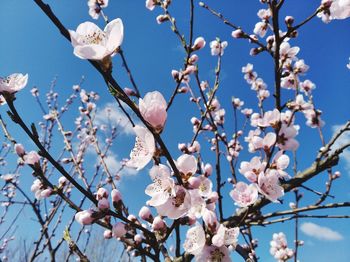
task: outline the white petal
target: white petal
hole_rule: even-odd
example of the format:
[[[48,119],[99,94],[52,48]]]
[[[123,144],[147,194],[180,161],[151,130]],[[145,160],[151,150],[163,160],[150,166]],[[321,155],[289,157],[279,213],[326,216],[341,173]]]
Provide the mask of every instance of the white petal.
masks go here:
[[[74,54],[78,57],[83,59],[98,60],[102,60],[106,55],[106,49],[104,46],[92,44],[93,45],[77,46],[74,49]]]
[[[113,20],[107,24],[104,30],[106,34],[107,38],[107,40],[106,47],[109,53],[110,54],[116,50],[122,43],[123,41],[124,31],[123,24],[121,19],[118,18]]]

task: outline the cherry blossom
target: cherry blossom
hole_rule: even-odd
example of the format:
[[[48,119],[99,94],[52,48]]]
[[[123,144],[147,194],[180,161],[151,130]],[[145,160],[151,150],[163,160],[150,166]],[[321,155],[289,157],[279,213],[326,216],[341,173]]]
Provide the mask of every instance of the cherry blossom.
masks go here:
[[[298,133],[298,132],[297,126],[288,126],[284,124],[283,124],[279,132],[279,134],[277,144],[278,147],[283,150],[289,150],[293,151],[297,150],[299,146],[299,142],[294,138]]]
[[[256,182],[258,177],[261,172],[264,172],[266,166],[266,162],[263,161],[263,163],[260,158],[256,156],[252,158],[250,162],[244,161],[241,162],[239,172],[245,176],[250,182]]]
[[[154,127],[157,132],[159,132],[163,129],[165,122],[167,118],[167,114],[166,107],[167,109],[167,104],[164,98],[160,92],[156,91],[152,92],[147,93],[143,99],[141,97],[139,100],[139,106],[140,112],[144,119]]]
[[[176,161],[176,165],[183,179],[187,180],[189,178],[196,173],[197,167],[197,162],[196,158],[192,155],[186,154],[182,154]]]
[[[230,262],[233,260],[231,260],[228,248],[225,246],[220,247],[212,246],[207,246],[206,244],[200,254],[195,255],[195,260],[198,262],[211,262],[215,261],[220,262]]]
[[[221,42],[221,41],[217,39],[215,40],[210,42],[211,54],[213,56],[218,56],[218,55],[222,56],[224,53],[224,49],[228,46],[228,42],[226,41]]]
[[[239,206],[240,207],[246,207],[250,205],[254,204],[258,197],[258,189],[256,183],[250,184],[249,187],[246,183],[242,182],[238,182],[230,193],[230,195],[235,202],[235,204]]]
[[[158,166],[156,165],[151,168],[150,173],[151,178],[153,182],[152,184],[148,185],[145,191],[147,195],[151,196],[151,200],[148,201],[148,204],[152,206],[157,206],[162,205],[172,196],[176,196],[175,187],[175,183],[171,176],[169,168],[166,166],[161,164]]]
[[[216,233],[212,238],[212,242],[214,246],[220,247],[224,245],[229,246],[227,245],[231,245],[235,248],[237,244],[238,240],[239,233],[239,229],[238,227],[232,228],[228,228],[226,227],[222,224],[221,223]]]
[[[279,262],[284,262],[293,257],[294,253],[292,249],[288,248],[286,237],[284,233],[280,232],[281,233],[275,233],[274,232],[272,241],[270,241],[270,254]]]
[[[278,202],[278,198],[279,198],[284,195],[284,191],[283,187],[280,186],[278,172],[275,170],[267,170],[266,174],[262,173],[261,173],[258,178],[258,188],[260,193],[262,194],[271,201],[274,202]]]
[[[8,93],[11,94],[15,93],[19,91],[24,88],[27,84],[28,78],[28,74],[24,75],[20,73],[15,73],[3,78],[1,76],[0,79],[0,94]]]
[[[98,60],[102,60],[106,57],[115,54],[118,47],[122,44],[124,32],[123,31],[123,24],[121,19],[118,18],[113,20],[107,24],[103,32],[96,24],[89,22],[85,22],[81,24],[77,27],[76,31],[70,30],[69,31],[71,37],[71,41],[74,48],[74,54],[78,57],[82,59]]]
[[[156,4],[156,1],[154,0],[146,0],[145,4],[146,8],[150,10],[151,11],[155,8]]]
[[[34,165],[39,164],[40,160],[40,157],[36,151],[30,151],[30,152],[24,155],[23,158],[26,164],[30,165]]]
[[[133,129],[136,134],[136,138],[135,145],[133,149],[130,154],[130,160],[125,164],[129,167],[135,168],[138,170],[140,170],[146,166],[153,157],[153,155],[155,151],[155,141],[152,133],[147,129],[143,127],[136,125]]]
[[[345,19],[349,17],[350,17],[350,1],[348,0],[333,0],[333,2],[330,8],[330,11],[331,19]]]
[[[166,216],[171,219],[177,219],[183,216],[188,212],[191,207],[191,197],[187,190],[181,186],[177,185],[175,187],[175,194],[169,196],[165,203],[161,205],[157,205],[156,207],[158,214],[162,216]]]
[[[193,255],[196,255],[201,253],[204,247],[206,242],[205,233],[202,226],[200,224],[196,224],[195,226],[190,228],[187,232],[185,241],[183,245],[185,251]]]
[[[195,40],[193,45],[192,48],[194,51],[199,50],[205,47],[206,43],[206,42],[203,37],[197,37]]]
[[[98,19],[102,8],[106,8],[108,5],[108,1],[110,0],[89,0],[88,3],[89,11],[89,15],[94,19]]]
[[[93,211],[91,210],[85,210],[78,212],[75,216],[75,220],[82,225],[91,225],[94,220],[93,215]]]

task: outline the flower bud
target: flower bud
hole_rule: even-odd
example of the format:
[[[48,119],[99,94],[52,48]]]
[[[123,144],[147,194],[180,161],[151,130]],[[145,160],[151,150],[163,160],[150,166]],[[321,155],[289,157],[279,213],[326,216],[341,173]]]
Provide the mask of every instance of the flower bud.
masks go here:
[[[145,206],[144,206],[140,209],[139,213],[139,217],[144,220],[149,221],[151,224],[151,222],[153,219],[153,217],[149,208]]]
[[[198,189],[201,183],[201,179],[197,177],[190,177],[188,180],[188,182],[192,189]]]
[[[14,148],[16,152],[19,157],[24,157],[22,156],[26,153],[25,152],[24,148],[22,144],[15,144]]]
[[[92,216],[93,215],[93,211],[91,210],[85,210],[78,212],[75,216],[75,220],[82,225],[87,225],[92,224],[93,220],[94,220]]]
[[[194,51],[202,49],[206,44],[206,42],[203,37],[200,37],[196,38],[193,47],[192,45],[192,50]]]
[[[98,208],[103,211],[107,210],[111,207],[110,206],[109,202],[107,198],[103,198],[99,200],[98,203]]]
[[[124,224],[121,222],[117,222],[113,227],[112,232],[112,236],[116,238],[120,238],[124,236],[127,232],[126,227],[125,229],[125,224]]]
[[[109,239],[112,238],[112,231],[107,229],[107,230],[104,231],[103,235],[105,239]]]
[[[158,216],[154,218],[152,225],[152,229],[155,231],[162,231],[166,229],[166,225],[162,218],[159,216]]]
[[[242,30],[240,29],[239,29],[232,31],[232,34],[231,34],[233,38],[238,38],[236,39],[243,37],[244,34]]]

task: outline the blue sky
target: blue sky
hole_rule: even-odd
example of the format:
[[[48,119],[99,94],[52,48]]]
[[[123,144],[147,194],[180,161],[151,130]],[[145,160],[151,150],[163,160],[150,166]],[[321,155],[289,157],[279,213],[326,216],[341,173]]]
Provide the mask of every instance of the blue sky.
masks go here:
[[[64,96],[69,94],[72,86],[80,81],[81,76],[85,77],[83,88],[96,91],[102,96],[97,106],[101,108],[112,101],[102,79],[87,62],[75,57],[70,43],[66,41],[36,5],[31,1],[10,0],[0,4],[0,75],[4,76],[16,72],[30,73],[28,88],[19,94],[16,103],[26,122],[37,122],[41,120],[34,102],[30,97],[30,87],[35,86],[39,87],[42,94],[47,90],[53,78],[57,76],[57,91]],[[349,119],[350,105],[348,101],[350,96],[350,72],[346,67],[350,53],[350,19],[343,21],[334,21],[325,26],[320,19],[315,19],[300,30],[298,38],[289,42],[302,48],[297,57],[302,58],[311,67],[306,77],[315,83],[317,87],[314,93],[315,105],[324,112],[323,118],[327,123],[323,129],[326,139],[330,138],[333,132],[332,127],[343,123]],[[122,18],[125,30],[123,46],[127,60],[136,81],[143,94],[149,91],[158,90],[168,99],[175,85],[170,73],[172,69],[178,69],[182,66],[184,54],[176,37],[170,30],[169,24],[158,25],[155,20],[160,10],[149,12],[144,6],[144,1],[110,0],[110,5],[106,12],[110,19],[118,17]],[[255,69],[271,89],[273,85],[273,73],[272,60],[265,54],[254,57],[249,56],[250,44],[242,40],[236,40],[231,37],[231,29],[197,5],[195,12],[195,36],[204,36],[208,43],[216,37],[228,41],[229,45],[223,58],[222,80],[218,96],[223,107],[230,108],[230,96],[240,97],[245,102],[245,106],[255,108],[256,97],[242,78],[241,67],[249,62],[254,64]],[[300,234],[306,245],[301,248],[300,261],[345,261],[350,255],[348,245],[350,230],[349,221],[317,220],[312,222],[331,228],[341,233],[345,239],[341,241],[323,241]],[[187,102],[189,96],[183,95],[176,98],[174,107],[169,111],[169,118],[163,136],[175,159],[180,155],[176,145],[180,142],[188,142],[192,137],[190,118],[193,114],[195,107]],[[251,33],[258,19],[256,15],[258,9],[264,7],[257,1],[233,0],[221,1],[207,0],[207,4],[220,11],[230,20]],[[86,1],[48,1],[56,14],[67,28],[74,29],[82,22],[93,20],[89,17]],[[135,213],[143,203],[145,196],[142,191],[149,181],[146,170],[135,176],[124,177],[120,185],[120,189],[128,200],[129,205]],[[299,116],[299,122],[302,126],[298,139],[301,145],[299,152],[299,170],[306,168],[314,158],[320,145],[317,131],[304,126],[304,118]],[[273,232],[284,231],[288,234],[289,243],[292,243],[293,222],[289,222],[268,228],[256,229],[259,244],[258,253],[264,261],[272,261],[268,253],[269,242]],[[296,21],[301,21],[316,9],[320,1],[288,0],[282,10],[281,19],[286,15],[293,15]],[[213,83],[216,58],[211,56],[208,44],[205,49],[198,52],[200,74],[201,78]],[[343,173],[342,182],[336,181],[333,191],[337,196],[335,201],[350,201],[349,182],[350,174],[346,167],[346,158],[340,162],[339,170]],[[172,13],[176,18],[181,32],[188,36],[188,1],[173,1]],[[113,59],[115,77],[123,87],[130,86],[127,75],[122,67],[120,57]],[[134,138],[129,135],[123,135],[123,139],[114,150],[120,158],[127,157]],[[314,179],[307,184],[318,190],[323,190],[325,179]],[[225,216],[235,211],[232,203],[229,199],[226,203]],[[21,142],[27,140],[21,132],[13,128],[12,130]],[[303,203],[312,203],[314,196],[308,194]],[[273,204],[266,212],[283,208]],[[232,131],[231,118],[227,118],[227,129]],[[138,192],[137,196],[129,190],[129,183]],[[244,153],[241,159],[249,160],[251,155]],[[206,156],[205,161],[212,161],[214,156]],[[2,107],[0,114],[4,115],[7,107]],[[29,188],[32,178],[25,178]],[[99,19],[98,24],[103,28],[103,21]],[[225,192],[228,193],[231,188],[226,185]],[[284,90],[283,97],[288,97],[288,93]],[[288,196],[284,200],[288,204]]]

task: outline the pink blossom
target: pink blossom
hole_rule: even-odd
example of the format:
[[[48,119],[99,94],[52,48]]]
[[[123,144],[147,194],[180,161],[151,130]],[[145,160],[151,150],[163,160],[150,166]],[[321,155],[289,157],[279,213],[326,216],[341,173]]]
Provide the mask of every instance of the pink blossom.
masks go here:
[[[156,231],[164,231],[166,228],[167,227],[164,221],[160,216],[156,216],[153,221],[152,225],[152,229]]]
[[[190,228],[187,232],[185,241],[183,245],[185,251],[193,255],[197,255],[201,253],[203,248],[204,248],[206,242],[205,233],[202,226],[200,224],[196,224],[196,226]]]
[[[101,198],[98,202],[98,208],[101,210],[107,210],[111,207],[110,206],[109,202],[107,198]]]
[[[296,126],[292,126],[282,125],[281,129],[280,129],[278,138],[277,145],[281,150],[288,150],[295,151],[297,150],[299,146],[299,142],[295,139],[294,138],[298,133]]]
[[[25,155],[25,150],[22,144],[15,144],[14,148],[16,152],[19,157],[23,157],[24,153]]]
[[[76,31],[69,30],[72,45],[74,48],[74,54],[78,57],[82,59],[99,60],[103,60],[106,56],[114,55],[118,47],[122,44],[123,40],[124,32],[122,20],[118,18],[111,21],[107,24],[103,32],[99,27],[93,23],[89,22],[85,22],[81,24],[77,27]]]
[[[108,0],[89,0],[88,3],[89,11],[89,15],[94,19],[98,19],[102,8],[106,8],[108,5]]]
[[[171,176],[169,168],[166,166],[161,164],[158,166],[156,165],[151,168],[150,172],[150,176],[153,182],[152,184],[148,185],[144,192],[148,195],[152,197],[148,202],[149,205],[157,207],[166,203],[170,197],[176,197],[175,187],[175,183]]]
[[[112,231],[107,229],[107,230],[104,231],[103,235],[105,239],[109,239],[112,238]]]
[[[19,73],[14,73],[4,78],[0,77],[0,94],[5,93],[7,93],[12,94],[17,92],[24,88],[27,84],[28,78],[28,74],[24,75]]]
[[[113,237],[118,238],[124,237],[127,232],[125,224],[121,222],[117,222],[114,226],[113,224],[112,233]]]
[[[280,178],[288,178],[290,177],[287,172],[284,171],[288,166],[290,162],[288,155],[284,154],[282,149],[280,151],[276,153],[276,154],[272,160],[272,162],[270,166],[270,169],[276,169]]]
[[[289,43],[287,42],[283,42],[280,46],[280,57],[282,61],[284,61],[288,59],[288,58],[293,59],[298,53],[300,49],[299,47],[291,47]]]
[[[155,151],[155,143],[153,135],[149,130],[143,127],[137,125],[133,128],[136,134],[136,138],[135,145],[133,149],[130,154],[130,160],[125,164],[129,167],[135,168],[138,170],[140,170],[146,166],[153,157],[153,155]]]
[[[164,98],[160,92],[156,91],[152,92],[147,93],[143,99],[141,97],[139,100],[139,106],[140,112],[144,119],[149,123],[155,128],[157,132],[159,132],[163,130],[164,125],[167,118],[167,114],[166,107],[167,109],[167,104]]]
[[[284,189],[279,184],[279,179],[278,172],[275,170],[268,170],[265,174],[261,173],[258,178],[258,186],[259,192],[265,196],[268,199],[273,202],[278,202],[278,198],[279,198],[284,195]]]
[[[26,164],[30,165],[34,165],[39,164],[40,160],[40,157],[36,151],[30,151],[30,152],[24,155],[23,158]]]
[[[111,192],[111,196],[113,204],[115,204],[116,202],[116,204],[121,201],[122,201],[122,197],[120,191],[116,189],[113,189]]]
[[[156,208],[158,212],[158,214],[162,216],[166,216],[171,219],[177,219],[187,214],[187,213],[191,207],[191,199],[190,195],[186,189],[181,186],[177,185],[176,187],[175,185],[175,195],[171,195],[166,201],[165,203],[161,205],[157,205]]]
[[[263,118],[258,120],[258,125],[262,127],[268,127],[270,126],[274,128],[278,128],[278,126],[281,120],[281,115],[278,109],[274,109],[273,111],[268,111],[264,113],[264,117]]]
[[[234,247],[236,247],[238,240],[239,233],[239,229],[238,227],[232,228],[227,228],[222,224],[221,223],[216,233],[212,238],[212,242],[214,246],[220,247],[226,245],[226,246],[231,245]]]
[[[183,178],[186,180],[190,177],[196,173],[197,167],[197,159],[192,155],[186,154],[182,154],[176,161],[176,165],[178,169],[181,174],[182,178]]]
[[[154,0],[146,0],[146,3],[145,3],[147,10],[148,8],[151,12],[155,7],[156,5],[156,1]]]
[[[206,42],[203,37],[197,37],[194,42],[193,47],[192,45],[192,50],[196,51],[197,50],[204,48],[204,47],[206,44]]]
[[[242,30],[240,29],[239,29],[232,31],[232,33],[231,34],[233,38],[241,38],[244,34]]]
[[[279,233],[275,233],[274,232],[272,241],[270,243],[270,253],[277,261],[282,262],[286,261],[294,256],[294,253],[292,249],[288,248],[288,246],[285,234],[282,232]]]
[[[151,212],[149,208],[145,206],[144,206],[140,209],[139,213],[139,217],[144,220],[149,221],[153,219]]]
[[[108,194],[109,194],[107,190],[105,188],[101,187],[102,188],[99,188],[96,194],[96,198],[97,200],[101,200],[103,198],[108,198]]]
[[[222,262],[231,262],[231,260],[228,248],[225,246],[220,247],[212,246],[207,246],[206,244],[202,250],[202,252],[196,255],[195,258],[197,262],[211,262],[215,261]]]
[[[45,189],[40,192],[40,196],[43,198],[47,198],[47,197],[51,196],[51,195],[53,191],[51,188],[47,188]]]
[[[253,31],[254,31],[254,34],[256,34],[260,36],[262,39],[265,36],[268,28],[268,24],[264,21],[263,21],[256,23],[256,24]]]
[[[204,224],[205,222],[206,227],[208,227],[212,232],[216,232],[216,230],[219,224],[217,217],[214,211],[210,210],[205,208],[204,210],[203,208],[202,217]]]
[[[250,162],[243,161],[241,162],[239,172],[245,176],[250,182],[256,182],[258,177],[261,172],[264,172],[266,166],[266,162],[264,161],[262,162],[260,158],[256,156],[252,158]]]
[[[238,182],[230,193],[230,195],[235,202],[235,204],[239,206],[240,207],[246,207],[251,205],[255,203],[258,197],[258,191],[256,183],[250,184],[249,187],[246,183],[242,182]]]
[[[75,220],[82,225],[91,225],[94,220],[93,215],[93,211],[91,210],[85,210],[78,212],[75,216]]]
[[[217,39],[215,40],[210,42],[211,54],[213,56],[218,56],[218,55],[222,56],[224,53],[224,49],[228,46],[228,42],[226,41],[221,42],[221,41]]]

